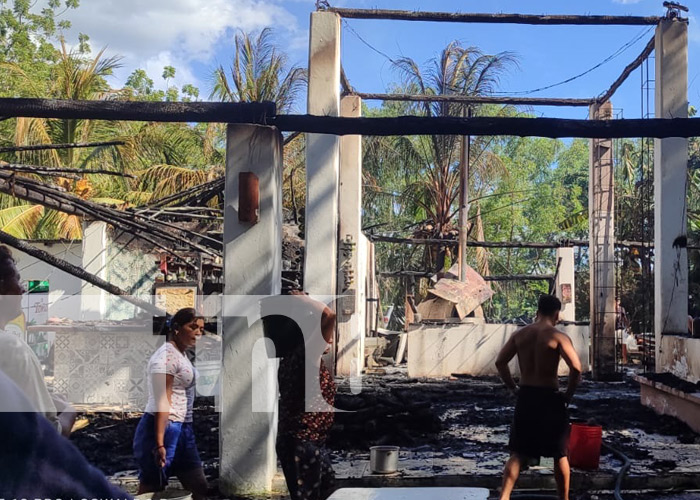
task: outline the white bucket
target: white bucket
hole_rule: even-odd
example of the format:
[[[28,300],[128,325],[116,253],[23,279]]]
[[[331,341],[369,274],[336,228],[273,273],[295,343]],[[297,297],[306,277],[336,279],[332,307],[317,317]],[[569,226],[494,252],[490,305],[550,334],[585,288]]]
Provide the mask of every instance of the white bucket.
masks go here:
[[[377,474],[389,474],[397,472],[398,468],[398,464],[399,446],[374,446],[370,448],[370,464],[371,472]]]
[[[136,500],[192,500],[192,495],[189,491],[178,489],[166,489],[165,491],[157,492],[152,492],[140,494],[133,497]]]

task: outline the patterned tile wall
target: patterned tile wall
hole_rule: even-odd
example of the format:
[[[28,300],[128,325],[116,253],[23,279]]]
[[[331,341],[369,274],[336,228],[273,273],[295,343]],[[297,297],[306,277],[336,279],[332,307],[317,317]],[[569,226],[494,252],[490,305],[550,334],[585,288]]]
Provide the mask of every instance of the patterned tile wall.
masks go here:
[[[91,329],[87,324],[84,330],[74,327],[68,331],[56,333],[55,353],[54,390],[58,393],[63,394],[74,404],[112,405],[133,409],[142,410],[145,406],[147,395],[145,371],[150,356],[164,341],[164,337],[152,335],[151,330],[126,330],[122,327],[113,329]]]

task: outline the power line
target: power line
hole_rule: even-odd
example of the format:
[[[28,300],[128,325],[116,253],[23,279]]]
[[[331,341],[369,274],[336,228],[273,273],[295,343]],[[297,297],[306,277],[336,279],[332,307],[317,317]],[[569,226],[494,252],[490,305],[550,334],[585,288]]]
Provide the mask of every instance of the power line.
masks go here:
[[[524,91],[508,92],[492,92],[495,94],[517,96],[527,95],[539,92],[560,86],[569,83],[589,74],[612,60],[616,58],[638,42],[654,28],[653,26],[641,32],[619,48],[609,56],[592,67],[581,73],[556,83],[538,88]],[[386,59],[393,64],[396,64],[396,61],[384,52],[374,46],[367,41],[355,30],[350,25],[344,18],[343,22],[347,29],[352,33],[365,45],[373,51]]]
[[[365,45],[373,51],[382,56],[393,64],[397,62],[389,56],[384,52],[378,49],[368,42],[355,30],[354,30],[346,20],[343,20],[345,27],[361,41]]]
[[[497,94],[522,95],[526,95],[546,90],[569,83],[586,75],[597,69],[620,55],[635,44],[651,31],[655,27],[650,27],[625,44],[612,54],[603,60],[587,70],[579,74],[562,81],[542,87],[526,91],[508,92],[493,92]]]

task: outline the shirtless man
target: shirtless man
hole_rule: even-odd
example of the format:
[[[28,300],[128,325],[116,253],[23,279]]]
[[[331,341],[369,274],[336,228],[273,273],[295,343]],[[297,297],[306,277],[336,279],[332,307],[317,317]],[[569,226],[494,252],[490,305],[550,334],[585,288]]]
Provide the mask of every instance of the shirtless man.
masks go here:
[[[555,328],[559,318],[561,303],[555,296],[543,295],[539,298],[536,322],[516,332],[505,344],[498,356],[496,366],[501,377],[506,385],[517,397],[514,420],[511,429],[509,445],[511,455],[505,467],[500,500],[508,500],[520,472],[521,463],[528,458],[553,457],[558,496],[562,500],[568,500],[570,472],[567,454],[569,423],[567,407],[580,380],[581,363],[569,337]],[[563,393],[559,391],[557,372],[560,358],[564,359],[570,370],[567,390]],[[520,368],[520,387],[517,386],[507,365],[517,354]]]

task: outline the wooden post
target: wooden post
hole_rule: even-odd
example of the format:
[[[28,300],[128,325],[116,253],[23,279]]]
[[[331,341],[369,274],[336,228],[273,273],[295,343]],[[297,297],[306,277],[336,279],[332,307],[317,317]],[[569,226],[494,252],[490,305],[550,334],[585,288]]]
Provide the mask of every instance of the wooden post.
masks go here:
[[[469,174],[470,148],[471,136],[462,136],[462,155],[460,167],[460,189],[459,230],[458,267],[460,281],[466,281],[466,276],[467,259],[466,255],[467,245],[468,223],[469,199]],[[471,108],[469,108],[468,115],[471,119]]]
[[[590,240],[589,249],[590,275],[590,322],[591,329],[593,377],[597,380],[608,380],[616,378],[615,313],[615,277],[614,198],[614,180],[611,139],[591,139],[590,144],[589,215]],[[600,119],[604,120],[612,118],[612,105],[609,101],[599,105],[591,106],[590,113],[591,119]]]

